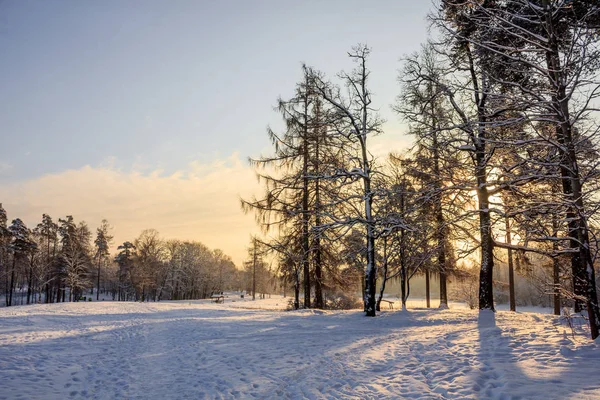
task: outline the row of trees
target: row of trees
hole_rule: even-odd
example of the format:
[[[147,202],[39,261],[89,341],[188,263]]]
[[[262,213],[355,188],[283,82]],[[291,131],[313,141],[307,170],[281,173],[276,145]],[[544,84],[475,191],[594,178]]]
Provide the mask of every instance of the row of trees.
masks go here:
[[[252,275],[247,271],[238,270],[229,257],[219,250],[211,250],[199,242],[192,242],[160,239],[157,230],[144,230],[135,240],[125,242],[118,247],[116,256],[111,256],[112,237],[110,224],[104,219],[97,229],[95,238],[85,222],[76,223],[71,215],[55,223],[49,215],[44,214],[40,223],[31,230],[18,217],[8,225],[7,215],[0,203],[0,272],[4,289],[5,305],[78,301],[82,296],[98,299],[149,301],[195,299],[206,298],[219,291],[252,289]],[[258,290],[265,292],[272,289],[267,267],[259,268]]]
[[[600,320],[595,273],[598,195],[598,137],[597,102],[600,91],[600,8],[595,1],[544,0],[466,1],[442,0],[430,15],[431,37],[420,52],[405,58],[399,79],[402,88],[394,109],[409,127],[415,145],[403,154],[391,154],[387,163],[378,163],[369,152],[368,138],[381,132],[382,122],[372,104],[369,87],[368,46],[357,46],[348,54],[356,66],[350,73],[339,73],[340,85],[328,80],[320,71],[304,65],[303,77],[291,99],[277,102],[286,127],[282,133],[268,131],[275,149],[273,155],[252,160],[265,187],[265,196],[241,201],[245,210],[254,211],[267,236],[263,243],[278,255],[281,274],[295,282],[296,294],[295,308],[300,307],[299,292],[304,289],[304,307],[323,307],[323,294],[345,271],[358,270],[364,275],[364,308],[367,315],[374,316],[377,308],[376,283],[378,276],[382,294],[388,277],[399,276],[402,281],[402,299],[408,297],[410,276],[433,271],[440,277],[440,306],[447,307],[446,279],[459,258],[479,258],[479,309],[494,310],[494,260],[505,250],[509,269],[510,301],[514,311],[514,264],[541,257],[552,261],[552,281],[548,287],[555,299],[555,311],[560,312],[561,299],[570,301],[578,312],[585,309],[593,338],[598,337]]]

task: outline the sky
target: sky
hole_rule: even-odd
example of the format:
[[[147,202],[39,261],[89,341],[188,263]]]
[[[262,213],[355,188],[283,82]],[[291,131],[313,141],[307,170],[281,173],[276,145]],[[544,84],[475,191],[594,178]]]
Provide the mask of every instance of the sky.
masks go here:
[[[276,128],[282,123],[273,108],[278,97],[290,98],[301,75],[302,62],[319,69],[334,80],[336,72],[353,68],[346,52],[359,42],[373,47],[370,62],[373,101],[386,121],[384,134],[371,141],[371,151],[382,158],[388,151],[404,149],[411,141],[391,107],[399,91],[397,80],[401,56],[418,51],[427,34],[426,13],[433,7],[429,1],[397,0],[370,1],[340,0],[317,1],[233,0],[115,0],[93,1],[65,0],[0,0],[0,139],[0,200],[11,219],[19,217],[32,229],[46,212],[56,220],[72,214],[76,221],[85,220],[94,230],[105,217],[112,226],[116,244],[136,238],[143,229],[156,228],[163,237],[200,241],[212,248],[220,248],[239,265],[245,257],[251,234],[259,232],[252,215],[242,213],[238,199],[262,192],[246,159],[271,152],[266,132],[267,125]]]

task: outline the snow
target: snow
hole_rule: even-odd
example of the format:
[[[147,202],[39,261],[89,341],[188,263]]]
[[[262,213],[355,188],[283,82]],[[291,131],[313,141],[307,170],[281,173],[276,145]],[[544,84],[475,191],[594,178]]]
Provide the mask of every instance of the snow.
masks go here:
[[[600,343],[575,335],[550,314],[519,312],[480,313],[450,305],[450,310],[427,309],[385,310],[376,318],[366,318],[361,311],[309,311],[286,312],[288,299],[275,297],[256,301],[226,299],[225,305],[206,301],[145,303],[117,302],[68,303],[0,308],[0,399],[141,399],[150,398],[173,399],[287,398],[291,399],[384,398],[589,399],[600,398],[600,377],[597,372],[600,355]]]

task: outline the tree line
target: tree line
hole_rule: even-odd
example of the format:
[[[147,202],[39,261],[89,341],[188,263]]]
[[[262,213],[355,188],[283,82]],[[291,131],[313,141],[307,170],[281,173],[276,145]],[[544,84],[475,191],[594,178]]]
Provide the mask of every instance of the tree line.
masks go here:
[[[21,219],[15,218],[9,225],[6,212],[0,203],[0,274],[4,295],[4,306],[22,304],[78,301],[84,297],[88,300],[149,301],[202,299],[226,290],[252,290],[252,276],[248,270],[239,270],[228,256],[220,250],[212,250],[199,242],[161,239],[157,231],[152,229],[144,230],[137,238],[123,243],[117,247],[117,254],[110,255],[113,239],[109,222],[103,219],[94,236],[85,221],[76,222],[71,215],[55,222],[49,215],[44,214],[40,223],[30,230]],[[256,290],[265,293],[274,290],[268,266],[259,266]]]
[[[382,121],[371,98],[369,61],[371,48],[360,44],[347,53],[355,68],[339,74],[335,82],[310,65],[302,66],[302,77],[290,98],[278,100],[277,108],[286,126],[281,132],[268,131],[274,152],[251,160],[264,187],[263,195],[241,201],[245,211],[254,213],[265,234],[264,247],[278,258],[280,275],[295,286],[294,307],[325,307],[324,297],[338,289],[346,277],[361,277],[365,315],[375,316],[388,278],[400,277],[403,304],[410,291],[410,278],[416,274],[434,274],[440,280],[440,306],[447,307],[447,278],[463,274],[456,266],[458,260],[475,259],[478,267],[478,308],[494,311],[494,267],[499,256],[507,259],[511,309],[515,310],[514,273],[533,260],[548,260],[552,280],[543,284],[553,297],[556,314],[567,304],[587,317],[592,338],[598,337],[600,321],[596,278],[598,186],[598,97],[600,93],[600,9],[596,1],[544,0],[441,0],[429,15],[430,36],[419,52],[404,57],[399,74],[399,94],[393,109],[407,125],[414,145],[406,151],[393,153],[385,160],[377,160],[369,151],[370,137],[382,133]]]

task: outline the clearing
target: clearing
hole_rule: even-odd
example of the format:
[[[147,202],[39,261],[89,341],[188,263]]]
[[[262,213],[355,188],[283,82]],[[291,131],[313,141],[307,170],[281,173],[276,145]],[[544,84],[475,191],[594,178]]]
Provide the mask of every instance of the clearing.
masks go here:
[[[206,301],[149,303],[103,302],[23,306],[0,309],[0,399],[232,399],[236,398],[321,399],[419,398],[428,399],[465,398],[494,399],[600,399],[600,342],[591,342],[579,334],[575,340],[555,316],[545,314],[497,312],[494,321],[478,322],[478,312],[462,309],[441,310],[420,308],[407,311],[384,311],[376,318],[366,318],[361,311],[281,311],[288,299],[274,299],[217,304]]]

